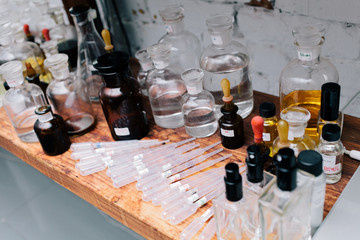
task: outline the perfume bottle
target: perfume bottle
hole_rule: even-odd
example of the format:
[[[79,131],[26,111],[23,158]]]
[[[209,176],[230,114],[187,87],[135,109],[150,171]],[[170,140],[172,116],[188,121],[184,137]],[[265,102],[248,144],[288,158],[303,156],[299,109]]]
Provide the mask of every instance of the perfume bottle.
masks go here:
[[[220,195],[215,199],[213,200],[214,212],[217,230],[217,235],[218,239],[224,240],[241,239],[241,220],[239,216],[240,210],[243,208],[244,202],[243,196],[242,179],[241,175],[239,173],[239,166],[235,163],[229,163],[225,166],[225,170],[226,176],[224,177],[225,185],[225,192]]]
[[[54,79],[49,85],[47,89],[47,96],[54,112],[61,116],[64,119],[68,134],[73,135],[81,134],[89,131],[95,126],[96,121],[84,81],[83,81],[75,76],[70,74],[68,66],[68,56],[65,54],[56,54],[51,56],[45,60],[45,66],[49,69],[52,74]]]
[[[322,155],[323,161],[323,169],[326,175],[326,184],[333,184],[337,182],[341,179],[342,174],[343,156],[345,150],[343,145],[340,139],[340,134],[341,128],[336,124],[325,124],[322,130],[322,137],[318,146],[317,151]]]
[[[65,152],[69,149],[71,144],[65,125],[64,120],[58,114],[53,114],[49,105],[45,105],[35,109],[35,112],[38,118],[34,125],[34,130],[36,134],[43,149],[44,153],[50,156],[54,156],[59,155]]]
[[[150,71],[154,69],[154,67],[150,57],[146,49],[140,49],[142,50],[138,50],[135,54],[135,58],[137,58],[139,62],[140,66],[140,68],[139,72],[137,76],[137,79],[140,84],[142,90],[142,94],[145,96],[148,96],[148,91],[147,77]]]
[[[97,63],[93,66],[102,74],[105,84],[101,89],[99,94],[100,98],[100,102],[112,136],[114,140],[119,140],[140,139],[146,136],[149,130],[149,127],[146,114],[143,103],[143,97],[141,93],[140,86],[136,80],[131,76],[128,63],[129,59],[129,55],[123,52],[116,52],[108,53],[98,58]]]
[[[221,86],[224,94],[223,98],[224,104],[221,109],[221,113],[223,114],[219,120],[220,133],[222,145],[226,148],[231,149],[236,149],[241,147],[244,143],[244,125],[243,120],[241,116],[237,114],[238,108],[233,102],[233,98],[230,94],[230,83],[228,79],[223,79],[221,82]]]
[[[333,64],[328,61],[327,59],[320,57],[320,52],[325,40],[324,35],[326,30],[324,26],[320,24],[308,24],[297,27],[292,31],[295,41],[295,46],[297,50],[297,58],[288,63],[281,72],[279,86],[281,111],[288,107],[297,106],[306,108],[310,112],[311,116],[306,130],[306,134],[315,140],[316,138],[318,116],[320,108],[321,96],[321,86],[327,82],[338,82],[339,76],[337,71]]]
[[[259,207],[262,232],[262,239],[279,239],[283,240],[292,239],[311,239],[311,228],[310,224],[311,218],[311,208],[309,207],[311,203],[311,193],[312,189],[311,182],[304,182],[302,186],[297,186],[297,175],[296,160],[293,149],[287,148],[281,148],[276,156],[277,176],[276,184],[274,184],[263,193],[259,199]]]
[[[274,156],[273,155],[272,146],[274,141],[277,137],[278,136],[277,127],[277,122],[278,120],[275,114],[276,114],[276,107],[274,103],[270,102],[264,102],[260,104],[259,113],[259,115],[263,118],[264,122],[263,136],[262,137],[265,144],[270,150],[270,157]]]
[[[273,157],[279,150],[279,149],[287,147],[290,147],[290,141],[288,140],[289,124],[284,120],[280,119],[278,122],[277,126],[278,134],[279,136],[274,140],[272,150],[273,148]]]
[[[317,152],[313,150],[305,150],[300,153],[297,160],[298,171],[297,176],[299,186],[304,182],[308,181],[312,181],[313,189],[311,195],[311,235],[313,235],[319,227],[323,219],[324,204],[325,200],[326,181],[326,177],[323,171],[323,160],[321,155]]]
[[[182,110],[184,117],[184,124],[186,132],[191,136],[201,138],[210,136],[215,133],[218,127],[218,122],[215,116],[215,105],[213,96],[207,91],[203,89],[203,78],[204,74],[201,69],[188,69],[181,74],[181,78],[185,83],[187,89],[187,93],[184,97],[184,102],[182,106]]]
[[[221,117],[220,109],[222,105],[222,90],[219,84],[224,77],[230,80],[230,92],[233,97],[233,102],[238,108],[238,114],[244,119],[250,114],[253,108],[253,98],[252,83],[249,74],[248,66],[249,64],[249,54],[243,45],[236,41],[232,40],[233,16],[229,15],[215,15],[206,20],[206,22],[212,42],[202,53],[200,60],[200,65],[205,74],[204,81],[204,89],[209,91],[213,94],[217,108],[217,118]]]

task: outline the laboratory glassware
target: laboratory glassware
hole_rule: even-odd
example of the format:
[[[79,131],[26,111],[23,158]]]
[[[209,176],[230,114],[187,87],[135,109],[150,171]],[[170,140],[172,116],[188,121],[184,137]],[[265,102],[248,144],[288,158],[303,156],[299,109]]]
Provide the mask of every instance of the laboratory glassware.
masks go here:
[[[148,96],[147,75],[148,77],[149,72],[154,69],[154,67],[150,57],[146,49],[139,49],[135,54],[135,56],[138,60],[140,65],[140,69],[138,75],[137,74],[137,79],[140,84],[142,91],[142,93],[144,96]]]
[[[259,111],[259,115],[263,118],[264,122],[263,136],[263,140],[265,144],[270,150],[270,155],[272,158],[273,154],[272,147],[274,141],[277,137],[278,136],[277,127],[277,122],[278,120],[276,116],[276,107],[274,103],[270,102],[264,102],[260,104]]]

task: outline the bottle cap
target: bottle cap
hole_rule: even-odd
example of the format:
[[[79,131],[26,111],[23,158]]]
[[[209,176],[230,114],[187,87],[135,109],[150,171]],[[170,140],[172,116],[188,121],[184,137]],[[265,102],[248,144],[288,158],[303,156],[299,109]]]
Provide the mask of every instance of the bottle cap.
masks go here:
[[[111,43],[110,33],[109,30],[105,29],[103,29],[101,33],[103,39],[105,44],[105,50],[107,51],[111,51],[115,48],[114,47]]]
[[[1,29],[0,30],[0,45],[5,46],[6,46],[13,43],[14,41],[13,31],[12,30],[10,26],[6,27],[5,27]]]
[[[225,78],[221,80],[221,87],[224,95],[222,99],[225,103],[230,102],[233,100],[233,96],[230,93],[230,81],[227,79]]]
[[[295,44],[300,46],[307,47],[311,47],[316,46],[320,44],[324,41],[324,36],[326,31],[326,27],[324,24],[317,23],[313,24],[306,24],[295,27],[292,32],[295,39]]]
[[[251,121],[251,125],[253,130],[254,136],[254,142],[257,143],[261,143],[263,140],[262,136],[263,132],[264,125],[263,127],[264,122],[263,118],[259,116],[254,116]]]
[[[35,109],[35,114],[37,115],[40,122],[47,122],[53,119],[52,110],[51,112],[51,107],[48,105],[44,106],[41,106]]]
[[[297,185],[296,184],[296,160],[293,149],[287,148],[283,148],[279,150],[279,151],[276,155],[277,177],[277,185],[281,190],[286,191],[291,191],[295,189]]]
[[[171,45],[166,43],[157,43],[159,44],[155,44],[147,48],[147,51],[151,58],[153,62],[155,68],[159,69],[163,69],[169,65],[168,61],[168,57],[170,56],[171,49]]]
[[[68,66],[68,55],[60,53],[61,54],[55,54],[46,58],[44,62],[44,65],[48,68],[55,79],[62,79],[67,78],[70,74]]]
[[[322,129],[322,137],[324,140],[332,142],[333,141],[338,141],[340,139],[340,135],[341,129],[337,124],[325,124]]]
[[[297,165],[298,169],[304,170],[305,171],[315,176],[316,177],[320,175],[323,171],[323,166],[322,164],[323,160],[321,154],[313,150],[303,150],[298,156],[298,160]]]
[[[7,82],[9,87],[15,87],[23,83],[24,82],[23,71],[23,66],[21,62],[19,61],[12,61],[5,63],[0,66],[0,73],[6,81]]]
[[[31,33],[30,32],[29,25],[28,24],[24,24],[23,27],[24,32],[26,35],[30,35]]]
[[[228,14],[217,14],[210,17],[206,20],[206,24],[208,28],[209,33],[212,34],[220,33],[227,29],[232,29],[234,20],[234,18],[232,15]]]
[[[203,70],[194,68],[195,69],[189,69],[183,72],[181,75],[182,80],[184,81],[187,89],[188,93],[193,95],[202,92],[203,88],[203,80],[204,74]]]
[[[292,140],[297,137],[302,137],[305,133],[305,129],[309,120],[311,116],[310,112],[306,109],[301,107],[290,107],[283,109],[280,114],[281,118],[287,122],[289,126],[288,136],[288,140]]]
[[[73,16],[73,18],[76,22],[81,23],[87,21],[88,21],[89,18],[88,13],[90,9],[90,7],[86,5],[76,5],[78,6],[74,6],[69,9],[69,13]]]
[[[127,53],[119,51],[113,51],[115,52],[107,53],[105,54],[99,57],[98,56],[97,62],[94,66],[103,76],[110,75],[112,75],[116,73],[121,72],[125,70],[127,71],[128,69],[129,60],[129,56]]]
[[[159,14],[162,18],[164,22],[169,23],[173,23],[181,21],[184,17],[184,7],[179,4],[170,4],[159,10]]]
[[[139,62],[144,71],[147,71],[153,68],[153,64],[149,55],[146,49],[139,49],[135,54],[135,58],[138,59]]]
[[[265,118],[269,118],[275,116],[276,112],[276,107],[274,103],[270,102],[264,102],[260,104],[259,113],[261,117]]]
[[[282,144],[286,144],[288,141],[288,135],[289,127],[288,123],[284,120],[282,120],[282,119],[278,121],[277,126],[278,133],[281,145]]]
[[[240,174],[239,173],[239,168],[237,164],[235,163],[228,163],[225,167],[226,176],[224,178],[225,183],[226,195],[227,200],[228,200],[233,202],[241,200],[243,196],[242,183],[242,179]]]
[[[321,103],[320,114],[321,118],[327,121],[332,121],[336,120],[339,116],[340,91],[341,88],[339,84],[333,82],[329,82],[322,85],[321,92]]]
[[[247,180],[250,182],[254,183],[258,183],[262,181],[263,179],[263,160],[261,156],[260,147],[254,144],[250,145],[247,149],[247,156],[246,160],[247,168]]]
[[[42,34],[45,40],[46,41],[50,41],[51,40],[49,30],[47,28],[43,28],[45,29],[42,29]]]

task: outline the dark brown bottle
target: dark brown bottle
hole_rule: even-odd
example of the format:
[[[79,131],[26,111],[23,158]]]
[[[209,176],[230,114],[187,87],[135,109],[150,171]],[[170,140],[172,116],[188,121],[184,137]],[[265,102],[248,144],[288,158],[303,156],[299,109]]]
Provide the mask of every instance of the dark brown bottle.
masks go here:
[[[116,52],[104,54],[97,59],[97,64],[93,65],[100,73],[103,77],[105,83],[99,92],[100,102],[111,133],[114,140],[119,140],[140,139],[148,135],[149,127],[143,103],[143,97],[139,83],[131,75],[128,63],[129,61],[129,55],[123,52],[114,51]]]
[[[47,105],[36,108],[35,113],[37,114],[38,118],[34,125],[34,130],[37,136],[45,154],[52,156],[60,155],[68,150],[71,144],[65,125],[64,120],[58,115],[52,113],[50,106]]]
[[[226,148],[231,149],[236,149],[241,147],[244,143],[244,131],[243,120],[241,116],[237,114],[238,108],[232,101],[232,97],[230,94],[230,84],[228,79],[223,79],[221,82],[222,90],[223,88],[224,95],[223,99],[224,103],[223,107],[221,107],[221,111],[223,115],[219,120],[220,133],[222,145]]]

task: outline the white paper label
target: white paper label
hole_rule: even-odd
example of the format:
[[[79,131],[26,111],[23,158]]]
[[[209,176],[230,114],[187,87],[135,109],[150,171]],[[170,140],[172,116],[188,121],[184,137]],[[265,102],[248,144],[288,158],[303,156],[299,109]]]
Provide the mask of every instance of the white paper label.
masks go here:
[[[114,128],[115,134],[118,136],[126,136],[130,135],[129,129],[126,127],[124,128]]]
[[[330,156],[322,154],[323,160],[323,169],[326,174],[333,174],[337,173],[341,171],[341,163],[336,164],[336,156]]]
[[[263,141],[270,141],[271,140],[271,136],[270,133],[267,133],[263,132]]]
[[[211,36],[211,39],[214,45],[223,45],[223,40],[221,36]]]
[[[310,52],[298,51],[298,59],[300,59],[302,61],[311,61],[313,59],[313,55],[312,52]]]
[[[226,137],[234,137],[235,136],[234,131],[235,130],[226,130],[221,128],[220,131],[221,131],[221,135],[225,136]]]

